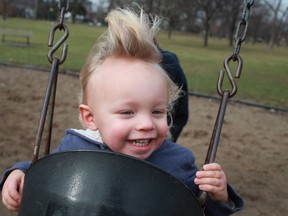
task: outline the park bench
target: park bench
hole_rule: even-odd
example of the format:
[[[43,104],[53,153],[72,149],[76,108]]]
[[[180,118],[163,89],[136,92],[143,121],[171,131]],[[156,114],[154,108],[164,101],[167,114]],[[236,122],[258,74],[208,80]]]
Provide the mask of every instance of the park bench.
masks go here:
[[[26,38],[26,44],[29,45],[30,43],[30,37],[32,36],[32,32],[27,30],[19,29],[15,29],[1,28],[0,30],[0,34],[2,37],[2,42],[5,43],[6,39],[7,36],[11,37],[15,37]]]

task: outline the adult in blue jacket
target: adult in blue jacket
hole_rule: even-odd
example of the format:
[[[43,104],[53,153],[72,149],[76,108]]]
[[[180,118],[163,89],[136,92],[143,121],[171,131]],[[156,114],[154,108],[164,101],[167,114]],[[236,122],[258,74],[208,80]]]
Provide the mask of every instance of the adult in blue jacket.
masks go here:
[[[171,118],[168,119],[169,123],[172,121],[172,127],[170,128],[171,138],[172,142],[177,142],[177,140],[180,135],[182,130],[186,124],[189,118],[189,103],[188,86],[185,74],[180,64],[180,62],[176,54],[166,50],[159,48],[162,55],[162,58],[161,65],[165,71],[166,71],[169,76],[183,92],[179,98],[176,102],[173,109]]]

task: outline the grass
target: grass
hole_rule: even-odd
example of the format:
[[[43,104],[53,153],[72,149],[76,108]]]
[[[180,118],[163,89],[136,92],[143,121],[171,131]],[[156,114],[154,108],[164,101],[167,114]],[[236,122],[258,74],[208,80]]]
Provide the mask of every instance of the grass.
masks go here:
[[[250,100],[274,106],[281,106],[288,107],[288,64],[287,60],[288,52],[287,48],[283,47],[275,47],[274,50],[269,50],[265,44],[260,44],[252,45],[248,43],[243,43],[240,53],[243,59],[244,64],[241,76],[237,81],[238,91],[234,99],[241,99]],[[217,94],[216,87],[219,71],[224,69],[223,64],[224,59],[233,52],[233,47],[229,47],[227,41],[214,38],[209,38],[209,45],[206,49],[203,45],[202,38],[194,35],[174,33],[171,39],[168,39],[167,34],[163,32],[160,36],[161,47],[169,50],[175,52],[178,56],[187,78],[190,90],[216,95]],[[26,47],[20,46],[14,46],[7,44],[1,44],[0,62],[11,62],[21,64],[28,64],[46,67],[51,67],[47,59],[47,54],[50,48],[47,45],[49,32],[53,23],[46,21],[40,21],[12,18],[5,21],[0,20],[0,27],[20,29],[30,29],[33,33],[31,40],[31,45]],[[64,64],[59,67],[79,71],[85,60],[90,49],[97,39],[103,32],[106,28],[85,25],[68,23],[70,34],[66,42],[69,46],[68,51],[68,56]],[[54,45],[57,42],[58,38],[62,36],[63,32],[57,30],[54,41]],[[235,74],[236,63],[231,61],[229,65],[233,74]],[[225,88],[231,88],[225,76],[224,83]],[[21,40],[25,42],[23,38],[6,38],[15,41]],[[55,55],[61,57],[62,47]]]

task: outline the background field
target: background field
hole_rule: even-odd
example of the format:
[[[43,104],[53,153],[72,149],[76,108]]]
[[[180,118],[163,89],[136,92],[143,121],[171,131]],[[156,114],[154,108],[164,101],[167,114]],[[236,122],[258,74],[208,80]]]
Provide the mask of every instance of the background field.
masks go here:
[[[253,45],[249,43],[249,33],[248,35],[247,42],[243,44],[240,53],[244,61],[244,65],[241,77],[237,82],[239,89],[235,98],[240,99],[250,100],[268,105],[288,107],[288,67],[287,58],[288,52],[286,47],[277,47],[273,50],[269,50],[265,44],[257,44]],[[208,48],[204,48],[201,36],[176,33],[173,34],[170,40],[164,31],[160,36],[160,43],[162,48],[175,52],[179,58],[186,74],[190,90],[193,91],[216,95],[216,84],[219,71],[223,69],[223,62],[225,58],[233,52],[233,47],[229,47],[227,41],[223,39],[210,38]],[[47,54],[50,48],[47,45],[49,32],[53,23],[46,21],[19,19],[15,18],[4,21],[0,19],[0,27],[31,30],[33,34],[31,38],[31,46],[26,46],[22,43],[18,43],[15,47],[15,42],[25,41],[21,38],[7,38],[7,43],[1,45],[0,62],[11,62],[21,64],[37,65],[43,67],[49,67],[50,65],[47,59]],[[67,61],[60,67],[68,70],[79,71],[85,60],[90,49],[100,35],[105,29],[105,27],[98,27],[81,24],[73,24],[67,23],[70,30],[70,36],[66,42],[69,46]],[[53,43],[56,43],[58,39],[64,33],[58,30]],[[234,73],[236,64],[232,62],[231,65],[232,71]],[[225,82],[225,87],[230,88],[230,85]],[[60,57],[60,52],[55,55]]]
[[[288,137],[287,127],[288,121],[288,112],[275,112],[233,103],[229,103],[226,114],[216,161],[222,165],[228,177],[229,181],[245,199],[245,211],[235,214],[241,216],[284,216],[288,211],[287,203],[288,197],[287,187],[288,169],[287,165]],[[24,67],[5,67],[0,64],[0,98],[1,102],[0,111],[1,116],[0,135],[0,167],[1,173],[16,162],[31,159],[40,113],[44,97],[48,74],[33,70],[29,70]],[[239,90],[235,98],[255,101],[271,105],[288,107],[287,72],[287,48],[277,46],[272,52],[263,44],[252,45],[246,42],[242,47],[241,54],[244,60],[244,66],[241,78],[238,83]],[[163,48],[173,51],[178,55],[186,74],[189,84],[190,90],[215,95],[218,72],[223,68],[222,63],[225,57],[232,53],[233,48],[227,46],[227,40],[211,39],[208,48],[204,48],[200,37],[192,35],[173,34],[170,41],[164,31],[161,35],[161,44]],[[10,19],[6,22],[0,21],[0,27],[28,29],[33,32],[30,46],[24,46],[23,39],[11,38],[9,43],[0,44],[0,62],[35,65],[39,67],[50,68],[47,58],[48,46],[48,34],[51,27],[51,22],[16,19]],[[219,105],[218,101],[194,97],[190,97],[190,116],[189,121],[178,142],[194,151],[197,158],[197,163],[201,166],[204,161],[208,145]],[[58,82],[53,138],[52,143],[58,145],[66,128],[71,127],[79,128],[77,103],[78,87],[78,78],[60,74]],[[61,69],[79,71],[86,58],[88,51],[97,38],[105,29],[92,26],[68,24],[70,29],[68,57]],[[0,202],[0,216],[15,216],[18,214],[8,212]]]

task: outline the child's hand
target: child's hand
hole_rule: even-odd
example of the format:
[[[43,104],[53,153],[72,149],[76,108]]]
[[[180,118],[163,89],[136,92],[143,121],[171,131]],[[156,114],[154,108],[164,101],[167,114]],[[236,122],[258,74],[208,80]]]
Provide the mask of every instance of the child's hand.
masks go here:
[[[18,211],[21,201],[22,191],[23,187],[24,179],[25,174],[20,170],[15,170],[11,172],[7,178],[3,186],[2,193],[2,201],[5,207],[9,210],[14,211]]]
[[[227,182],[226,176],[220,165],[216,163],[210,163],[212,164],[207,164],[203,166],[203,171],[199,171],[196,173],[195,184],[199,185],[199,189],[208,193],[212,200],[225,202],[228,201]]]

